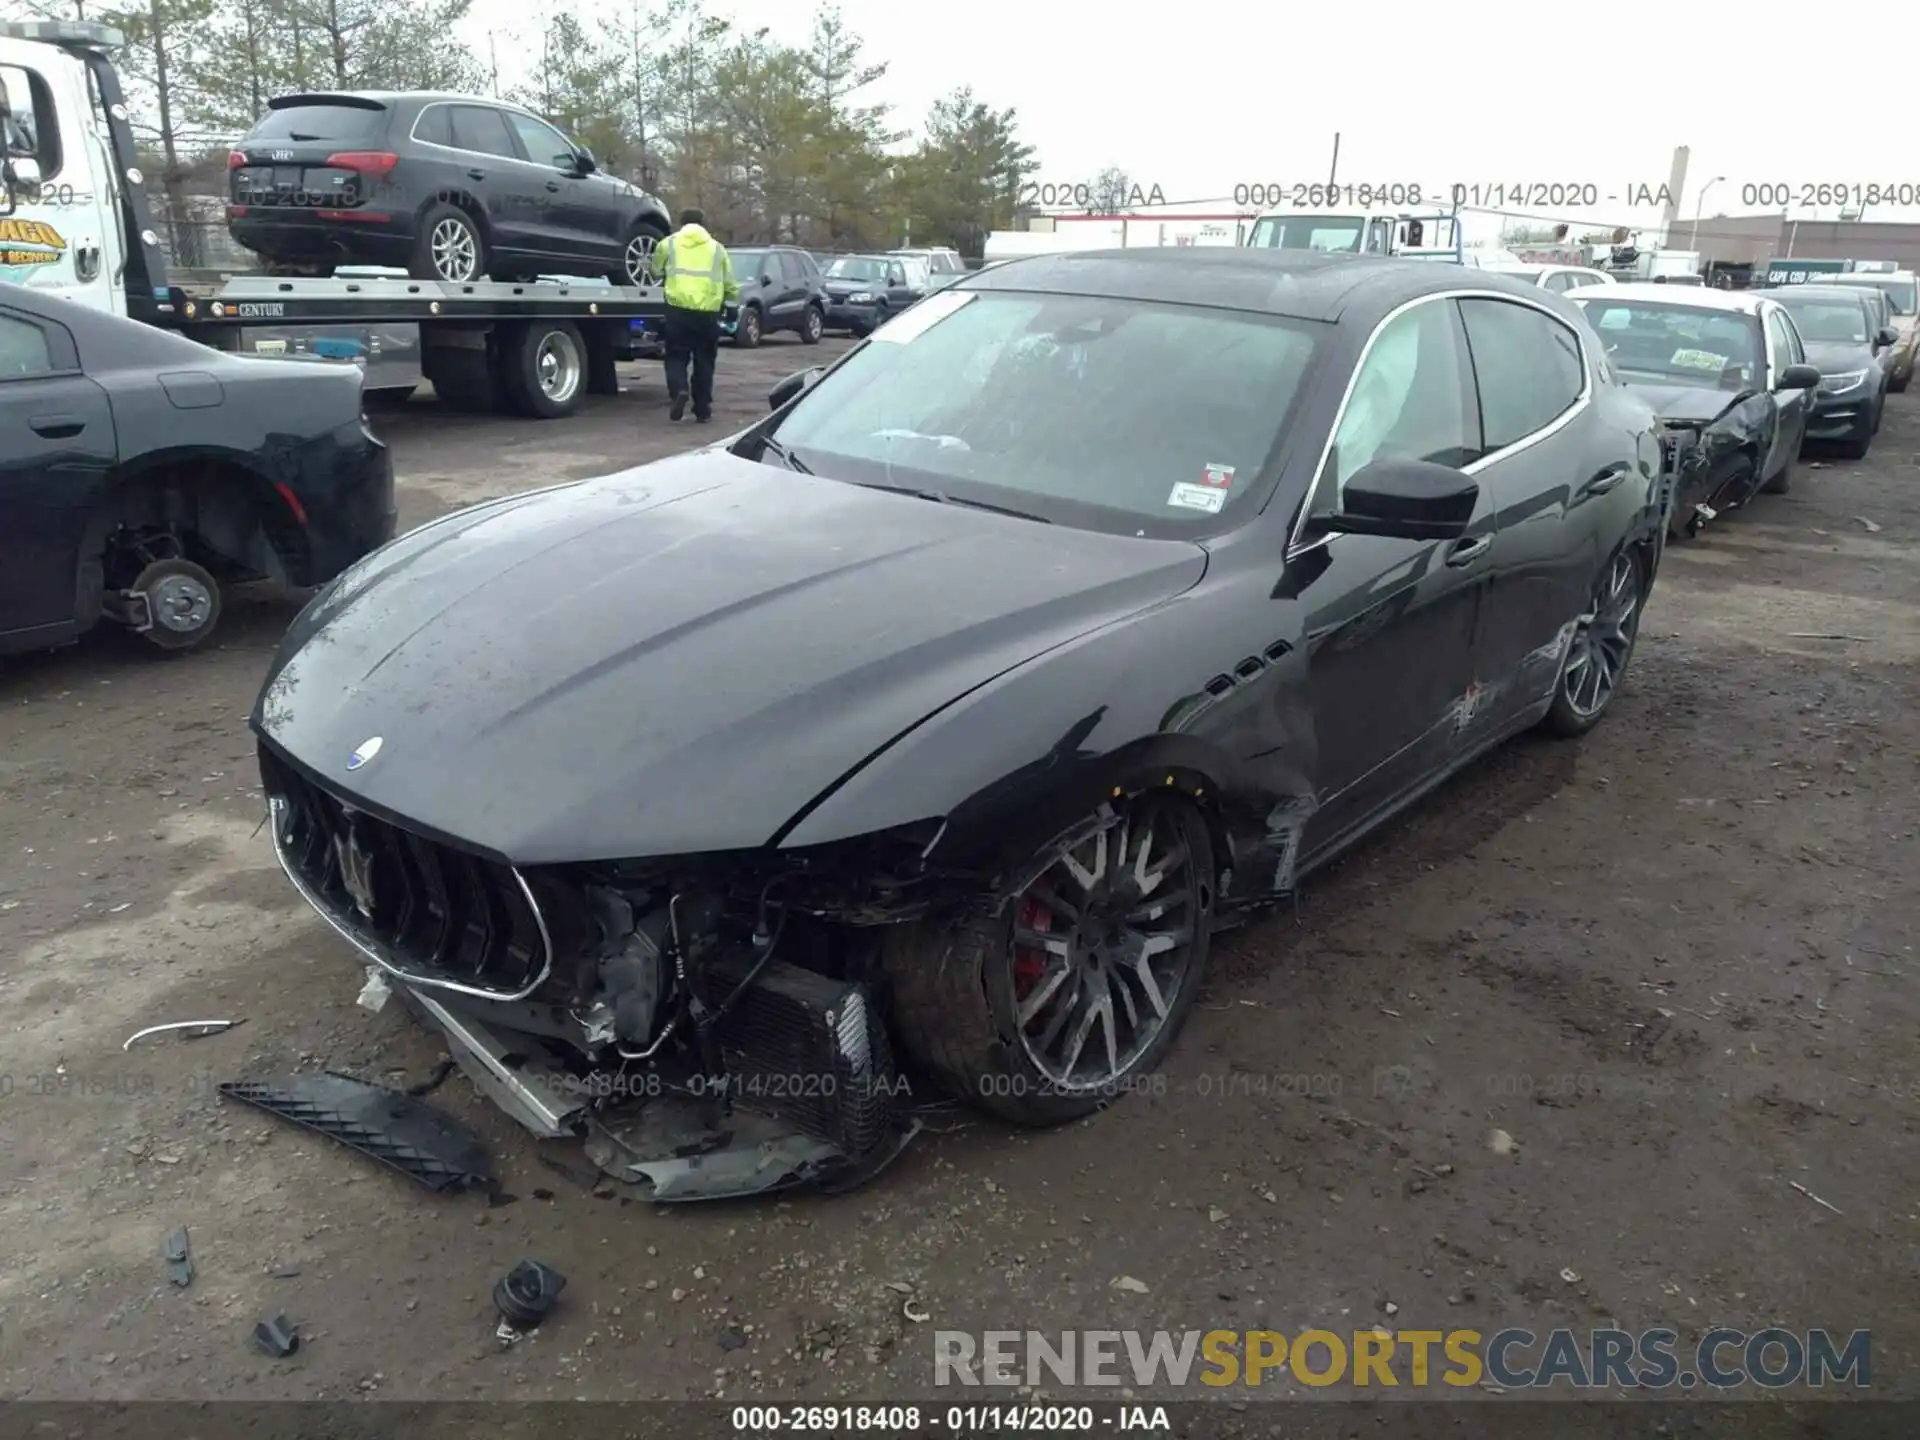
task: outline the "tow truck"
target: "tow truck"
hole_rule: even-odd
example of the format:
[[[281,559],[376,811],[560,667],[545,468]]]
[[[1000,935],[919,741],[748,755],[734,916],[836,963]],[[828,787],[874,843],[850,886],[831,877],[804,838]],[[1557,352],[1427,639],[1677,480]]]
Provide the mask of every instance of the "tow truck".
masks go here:
[[[1464,264],[1466,256],[1459,215],[1455,212],[1359,211],[1320,213],[1275,208],[1259,215],[1249,230],[1245,244],[1252,248],[1304,249],[1339,253],[1372,254]]]
[[[0,125],[7,137],[4,171],[0,173],[0,280],[47,291],[68,300],[176,331],[216,349],[264,355],[295,355],[360,365],[367,392],[407,392],[424,378],[452,408],[558,418],[573,413],[581,394],[618,394],[616,362],[645,354],[660,328],[665,306],[659,286],[614,287],[603,280],[451,283],[408,279],[239,276],[211,286],[170,270],[145,193],[125,92],[112,57],[125,37],[110,26],[78,21],[0,22],[0,67],[23,72],[33,114],[14,117],[0,85]]]

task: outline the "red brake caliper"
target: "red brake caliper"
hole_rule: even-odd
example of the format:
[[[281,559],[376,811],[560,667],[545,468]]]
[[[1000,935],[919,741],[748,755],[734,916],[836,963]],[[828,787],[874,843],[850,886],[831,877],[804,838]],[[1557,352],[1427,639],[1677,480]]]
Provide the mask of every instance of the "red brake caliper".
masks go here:
[[[1015,996],[1019,999],[1027,998],[1044,974],[1047,962],[1045,952],[1036,947],[1021,946],[1016,948],[1014,963]],[[1033,898],[1024,898],[1017,913],[1016,924],[1018,928],[1044,933],[1050,932],[1052,916],[1048,907]]]

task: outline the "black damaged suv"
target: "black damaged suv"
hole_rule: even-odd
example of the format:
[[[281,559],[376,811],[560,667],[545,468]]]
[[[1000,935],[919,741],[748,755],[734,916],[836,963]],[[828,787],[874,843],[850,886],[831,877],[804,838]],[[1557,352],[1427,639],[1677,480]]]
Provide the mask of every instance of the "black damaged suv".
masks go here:
[[[230,154],[228,225],[237,242],[261,256],[272,273],[325,276],[344,264],[405,267],[416,278],[452,281],[529,279],[545,273],[607,279],[621,285],[643,283],[650,248],[670,230],[668,210],[658,198],[598,170],[593,155],[542,119],[516,106],[473,97],[416,93],[335,92],[283,96],[270,101],[268,112]]]

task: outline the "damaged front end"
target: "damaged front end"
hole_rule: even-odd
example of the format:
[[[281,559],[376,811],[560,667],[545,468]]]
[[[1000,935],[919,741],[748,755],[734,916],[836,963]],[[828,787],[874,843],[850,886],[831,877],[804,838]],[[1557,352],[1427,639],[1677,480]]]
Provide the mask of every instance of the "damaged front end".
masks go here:
[[[897,1066],[887,1033],[879,928],[914,920],[967,877],[943,875],[927,863],[937,823],[807,852],[766,852],[520,868],[391,824],[325,789],[262,747],[261,762],[276,852],[287,875],[315,909],[375,967],[375,978],[445,1037],[451,1054],[479,1088],[536,1137],[582,1137],[595,1164],[615,1180],[649,1186],[655,1200],[720,1198],[807,1184],[838,1188],[862,1182],[898,1154],[917,1129],[912,1087]]]

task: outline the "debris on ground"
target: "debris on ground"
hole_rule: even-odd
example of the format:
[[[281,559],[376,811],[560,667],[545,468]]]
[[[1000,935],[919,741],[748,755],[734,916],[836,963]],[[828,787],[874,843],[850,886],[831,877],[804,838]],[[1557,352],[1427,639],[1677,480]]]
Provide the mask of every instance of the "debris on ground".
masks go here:
[[[392,989],[384,973],[375,967],[369,966],[366,971],[367,978],[356,998],[356,1004],[376,1014],[381,1012],[391,998]]]
[[[464,1126],[412,1096],[332,1072],[278,1077],[269,1080],[225,1082],[216,1087],[222,1096],[255,1106],[350,1147],[413,1179],[437,1194],[477,1189],[496,1201],[501,1195],[487,1147]]]
[[[745,1348],[749,1342],[746,1337],[737,1327],[727,1326],[720,1332],[719,1343],[722,1350],[729,1352]]]
[[[1507,1132],[1496,1128],[1490,1132],[1487,1144],[1489,1149],[1497,1155],[1509,1155],[1517,1148],[1517,1141]]]
[[[1882,531],[1883,527],[1874,521],[1864,516],[1855,516],[1854,520],[1870,533],[1878,533]]]
[[[190,1251],[188,1233],[185,1227],[178,1227],[166,1237],[163,1252],[170,1278],[175,1285],[184,1288],[191,1285],[196,1273]]]
[[[493,1295],[494,1303],[509,1326],[522,1331],[536,1328],[550,1312],[567,1282],[563,1275],[541,1262],[531,1259],[523,1259],[495,1284]]]
[[[1796,1181],[1789,1181],[1791,1187],[1817,1204],[1837,1215],[1842,1214],[1835,1206]]]
[[[1133,1277],[1122,1275],[1111,1282],[1111,1288],[1117,1289],[1134,1293],[1149,1293],[1149,1285]]]
[[[297,1329],[283,1314],[258,1323],[253,1332],[254,1341],[264,1352],[276,1358],[286,1358],[298,1351],[301,1342]]]
[[[129,1051],[136,1042],[148,1036],[178,1031],[183,1033],[184,1039],[196,1039],[222,1033],[244,1022],[240,1020],[202,1020],[173,1022],[147,1027],[136,1032],[123,1043],[123,1052]]]
[[[926,1323],[931,1317],[931,1312],[926,1307],[918,1305],[912,1298],[908,1298],[902,1304],[902,1317],[912,1323]]]

